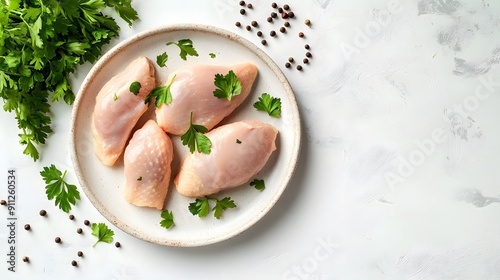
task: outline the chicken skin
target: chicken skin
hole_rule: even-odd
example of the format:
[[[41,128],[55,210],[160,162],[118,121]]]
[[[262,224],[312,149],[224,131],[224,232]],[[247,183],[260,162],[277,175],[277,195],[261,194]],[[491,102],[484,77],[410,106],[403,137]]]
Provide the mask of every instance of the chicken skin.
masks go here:
[[[246,182],[263,168],[272,153],[276,148],[275,142],[278,132],[276,128],[270,125],[257,120],[246,120],[221,126],[205,134],[212,141],[212,146],[211,153],[208,155],[196,152],[187,156],[182,163],[180,170],[174,181],[177,191],[184,196],[193,197],[200,197],[213,194],[225,189],[239,186]]]
[[[131,62],[124,70],[112,78],[105,84],[96,97],[96,102],[92,118],[92,128],[94,152],[101,162],[108,166],[114,165],[116,161],[122,153],[128,140],[132,130],[141,116],[145,113],[148,107],[144,100],[156,85],[155,72],[154,68],[150,60],[145,57],[139,57]],[[134,93],[130,91],[131,84],[136,82],[140,83],[140,89]]]
[[[159,124],[165,131],[174,135],[182,135],[187,131],[190,125],[190,113],[193,112],[193,123],[205,126],[209,130],[213,128],[223,119],[236,109],[245,99],[251,91],[254,82],[259,71],[255,65],[248,63],[244,63],[231,66],[215,65],[199,65],[189,66],[179,70],[171,74],[168,79],[171,84],[170,89],[173,101],[169,104],[164,104],[156,109],[156,118]],[[216,98],[213,93],[216,88],[214,84],[214,78],[216,74],[227,75],[231,69],[234,72],[241,84],[242,88],[240,94],[235,96],[230,100],[223,98]]]
[[[124,197],[130,203],[142,207],[150,207],[162,210],[168,190],[171,174],[171,163],[173,159],[173,148],[171,140],[163,130],[153,120],[149,120],[143,127],[135,132],[125,150],[124,157],[124,164],[125,184]]]

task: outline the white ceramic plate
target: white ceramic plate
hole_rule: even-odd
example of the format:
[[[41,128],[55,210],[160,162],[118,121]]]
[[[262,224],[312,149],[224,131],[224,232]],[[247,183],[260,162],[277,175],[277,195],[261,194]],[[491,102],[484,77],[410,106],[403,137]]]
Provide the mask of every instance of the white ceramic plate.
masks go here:
[[[121,43],[109,51],[95,64],[82,84],[73,108],[71,134],[71,152],[75,171],[81,186],[93,205],[112,223],[127,233],[149,242],[173,246],[198,246],[210,244],[225,240],[240,233],[254,224],[266,214],[278,200],[290,180],[296,166],[300,147],[300,125],[299,114],[294,95],[286,78],[271,58],[253,44],[237,35],[221,29],[208,26],[185,24],[160,28],[141,33]],[[252,178],[265,179],[266,189],[261,192],[247,184],[214,196],[221,198],[229,195],[237,204],[237,208],[226,210],[220,220],[215,219],[211,212],[208,217],[201,218],[191,215],[187,206],[195,199],[184,197],[177,193],[172,183],[164,207],[174,213],[175,226],[168,230],[160,226],[160,211],[154,209],[140,208],[127,203],[122,196],[124,181],[122,156],[113,167],[104,166],[93,153],[90,123],[95,103],[95,96],[106,81],[126,67],[130,61],[141,55],[148,57],[154,62],[160,82],[164,82],[170,73],[182,66],[201,63],[232,64],[247,62],[253,63],[260,69],[253,92],[239,108],[223,121],[223,123],[252,118],[257,118],[273,125],[279,130],[277,148],[261,172]],[[265,113],[256,111],[252,105],[264,91],[282,100],[282,118],[272,118]],[[181,60],[178,48],[174,45],[166,46],[166,42],[191,39],[195,48],[199,52],[199,57],[188,56],[187,61]],[[182,146],[179,137],[172,137],[174,146],[173,178],[188,148]],[[166,69],[156,66],[156,56],[166,51],[169,56]],[[154,110],[149,110],[136,127],[138,127],[150,118],[154,118]],[[216,58],[211,58],[210,53],[216,54]]]

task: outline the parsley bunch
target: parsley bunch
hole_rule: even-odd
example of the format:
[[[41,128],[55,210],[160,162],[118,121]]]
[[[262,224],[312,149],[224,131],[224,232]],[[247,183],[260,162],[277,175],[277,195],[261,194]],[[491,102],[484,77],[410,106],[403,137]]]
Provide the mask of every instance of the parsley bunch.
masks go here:
[[[86,62],[95,62],[102,53],[102,47],[110,42],[112,38],[117,37],[120,28],[112,17],[102,13],[106,7],[114,8],[117,14],[130,25],[138,18],[137,13],[131,6],[131,0],[67,0],[63,1],[53,0],[0,0],[0,96],[4,102],[4,110],[15,114],[19,129],[20,143],[26,146],[23,153],[32,157],[35,161],[39,159],[38,144],[44,144],[49,134],[52,133],[49,101],[53,102],[63,100],[70,105],[74,102],[75,97],[68,78],[77,66]]]

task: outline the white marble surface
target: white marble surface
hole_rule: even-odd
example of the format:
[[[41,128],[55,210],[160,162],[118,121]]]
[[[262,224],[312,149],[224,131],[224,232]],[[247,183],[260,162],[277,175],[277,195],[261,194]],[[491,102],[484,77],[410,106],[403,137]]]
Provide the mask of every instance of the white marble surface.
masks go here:
[[[34,227],[30,233],[18,228],[17,273],[7,272],[7,209],[0,207],[0,279],[313,279],[500,279],[500,225],[498,218],[500,197],[498,164],[500,133],[497,122],[500,116],[500,2],[493,0],[326,0],[288,1],[297,16],[286,36],[279,33],[276,39],[269,38],[268,32],[279,24],[270,25],[264,20],[272,10],[269,1],[247,1],[255,6],[244,16],[240,15],[237,0],[193,1],[167,1],[137,0],[133,3],[142,19],[131,28],[123,26],[120,39],[155,26],[183,22],[203,23],[228,29],[260,45],[260,39],[253,33],[234,26],[235,20],[246,24],[254,19],[258,20],[269,44],[263,48],[282,68],[296,93],[303,126],[303,145],[298,169],[282,198],[266,217],[244,233],[228,241],[200,248],[176,248],[153,245],[134,238],[113,227],[116,240],[122,243],[121,249],[105,244],[91,248],[94,240],[88,229],[82,237],[72,232],[87,219],[96,222],[106,222],[84,195],[73,212],[77,221],[71,221],[46,198],[39,172],[42,167],[53,163],[68,170],[67,180],[76,183],[68,153],[70,107],[60,103],[53,106],[54,133],[43,148],[42,159],[36,163],[22,154],[22,147],[18,144],[16,123],[12,115],[0,111],[1,176],[0,199],[7,196],[6,175],[8,168],[16,168],[18,176],[18,225],[29,223]],[[283,68],[289,55],[301,60],[304,54],[303,42],[311,44],[312,59],[302,72]],[[90,69],[90,65],[82,65],[72,80],[75,91]],[[46,221],[37,215],[42,207],[50,213]],[[65,241],[61,247],[52,241],[58,234]],[[32,261],[28,266],[19,259],[28,254]],[[70,266],[71,259],[79,259],[79,268]],[[302,23],[307,17],[313,22],[310,29]],[[85,253],[83,260],[76,257],[78,249]],[[301,39],[295,34],[304,31],[307,37]]]

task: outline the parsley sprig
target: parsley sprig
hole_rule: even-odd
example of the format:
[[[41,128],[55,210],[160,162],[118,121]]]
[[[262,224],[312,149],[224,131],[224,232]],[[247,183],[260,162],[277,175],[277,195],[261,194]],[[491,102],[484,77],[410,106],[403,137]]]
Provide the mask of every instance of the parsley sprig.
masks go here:
[[[155,105],[156,107],[160,107],[163,104],[169,105],[172,101],[172,95],[170,89],[173,82],[176,77],[176,75],[174,75],[172,79],[168,85],[166,86],[162,86],[154,88],[149,95],[145,98],[145,103],[148,104],[150,103],[152,98],[156,96]]]
[[[196,150],[200,153],[209,154],[211,153],[211,148],[212,144],[209,138],[203,134],[209,130],[207,128],[201,125],[193,124],[192,120],[193,118],[193,111],[190,114],[190,126],[188,130],[181,136],[182,144],[189,147],[191,154]]]
[[[263,179],[254,179],[253,181],[249,183],[251,185],[249,186],[253,186],[256,189],[262,191],[266,188],[265,183]]]
[[[160,225],[165,228],[168,229],[175,225],[174,218],[172,211],[165,210],[161,212],[162,221],[161,219],[160,224]]]
[[[220,74],[216,74],[214,80],[214,84],[217,88],[213,91],[214,96],[221,98],[225,98],[230,101],[235,96],[241,94],[242,87],[240,82],[234,72],[231,69],[228,74],[224,75]]]
[[[192,40],[188,39],[182,39],[177,42],[172,41],[165,44],[168,46],[173,44],[179,47],[180,51],[180,55],[181,59],[186,60],[187,60],[187,56],[195,56],[195,57],[199,56],[196,50],[193,46],[193,44]]]
[[[259,111],[263,111],[267,112],[270,116],[275,117],[280,117],[281,115],[281,102],[280,98],[277,98],[272,96],[267,93],[263,93],[258,99],[258,101],[253,104],[253,107],[257,109]]]
[[[102,242],[111,243],[113,240],[114,232],[110,229],[109,229],[107,225],[103,223],[92,223],[92,235],[93,235],[97,237],[97,241],[96,241],[93,246],[94,247],[98,244],[96,243]]]
[[[203,198],[197,198],[194,202],[190,203],[188,208],[190,212],[194,215],[198,215],[200,217],[206,217],[210,211],[210,205],[209,201],[215,202],[215,206],[211,210],[214,211],[214,216],[216,219],[220,219],[224,211],[231,208],[236,208],[237,206],[234,201],[229,197],[225,197],[220,200],[216,198],[210,197]]]
[[[69,79],[70,74],[74,72],[77,66],[88,61],[94,63],[102,53],[102,48],[118,35],[120,28],[112,17],[102,12],[109,7],[113,8],[129,25],[138,18],[137,13],[131,6],[131,0],[64,1],[40,1],[0,0],[0,96],[4,102],[3,110],[14,113],[18,125],[20,142],[25,148],[23,153],[32,157],[35,162],[40,156],[37,146],[45,143],[48,136],[52,132],[51,125],[50,103],[62,100],[71,105],[75,98]]]
[[[76,201],[80,199],[80,194],[75,185],[68,184],[64,179],[66,175],[67,171],[62,172],[53,164],[49,167],[44,167],[40,174],[45,182],[46,184],[46,194],[48,199],[51,200],[55,198],[55,205],[68,214],[72,207],[71,205],[75,205]]]

